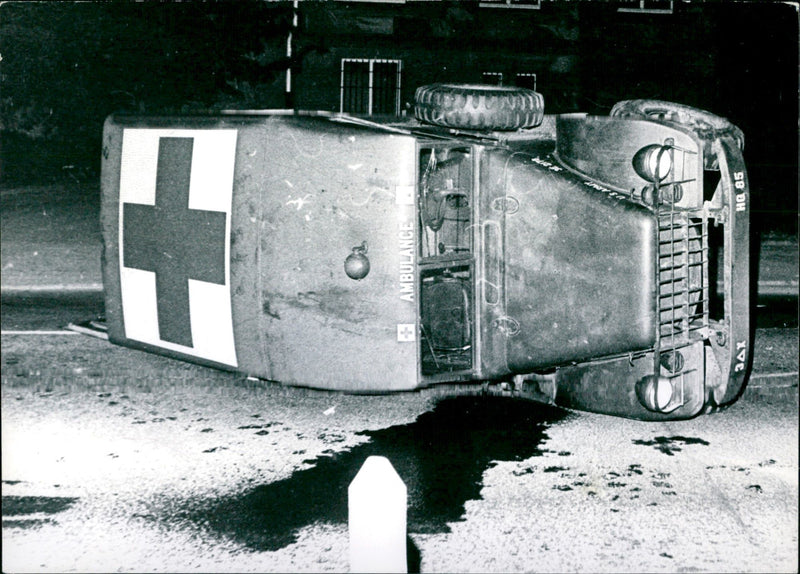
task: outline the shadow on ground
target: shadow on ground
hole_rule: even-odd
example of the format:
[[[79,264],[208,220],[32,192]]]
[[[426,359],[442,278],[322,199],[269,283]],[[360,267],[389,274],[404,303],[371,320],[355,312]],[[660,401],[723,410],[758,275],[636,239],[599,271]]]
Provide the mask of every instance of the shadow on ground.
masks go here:
[[[566,411],[544,405],[507,398],[464,397],[444,399],[431,411],[425,413],[412,423],[364,433],[370,441],[346,451],[308,461],[314,467],[296,472],[290,478],[258,486],[240,496],[175,502],[174,511],[159,515],[171,523],[187,521],[214,534],[229,538],[254,550],[273,551],[295,542],[299,530],[305,526],[321,523],[345,524],[348,517],[347,488],[368,456],[387,456],[407,486],[408,494],[408,532],[413,533],[449,532],[448,523],[462,519],[466,501],[479,499],[483,472],[496,462],[522,460],[548,452],[541,447],[547,437],[545,431],[549,424],[567,417]]]

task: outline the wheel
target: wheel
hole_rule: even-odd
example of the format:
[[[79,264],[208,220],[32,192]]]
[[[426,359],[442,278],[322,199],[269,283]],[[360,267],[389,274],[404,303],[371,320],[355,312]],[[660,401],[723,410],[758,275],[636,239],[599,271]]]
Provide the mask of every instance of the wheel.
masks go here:
[[[744,134],[739,128],[725,118],[697,108],[675,103],[657,100],[640,99],[621,101],[614,105],[610,113],[611,117],[647,119],[668,125],[677,125],[691,128],[694,132],[704,143],[704,159],[705,169],[712,170],[719,170],[717,157],[712,151],[712,144],[715,139],[721,137],[733,137],[741,151],[744,146]]]
[[[432,84],[419,87],[415,95],[415,117],[421,121],[432,124],[452,128],[495,131],[511,131],[540,125],[543,118],[544,104],[542,95],[535,91],[523,88],[486,85]]]

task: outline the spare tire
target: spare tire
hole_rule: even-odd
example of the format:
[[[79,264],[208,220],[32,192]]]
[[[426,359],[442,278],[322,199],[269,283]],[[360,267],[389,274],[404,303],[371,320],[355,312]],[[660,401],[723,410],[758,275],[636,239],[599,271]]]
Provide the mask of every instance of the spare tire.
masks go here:
[[[704,157],[705,169],[712,170],[719,170],[718,161],[712,149],[712,142],[719,137],[732,137],[742,151],[744,146],[744,135],[742,130],[725,118],[703,110],[681,104],[658,100],[642,99],[621,101],[614,105],[610,113],[612,117],[645,119],[668,125],[677,125],[690,128],[704,142]]]
[[[495,131],[496,130],[509,131],[538,126],[542,122],[544,110],[544,102],[541,94],[530,89],[489,85],[447,84],[432,84],[419,87],[415,95],[415,116],[418,120],[432,124],[452,128]]]

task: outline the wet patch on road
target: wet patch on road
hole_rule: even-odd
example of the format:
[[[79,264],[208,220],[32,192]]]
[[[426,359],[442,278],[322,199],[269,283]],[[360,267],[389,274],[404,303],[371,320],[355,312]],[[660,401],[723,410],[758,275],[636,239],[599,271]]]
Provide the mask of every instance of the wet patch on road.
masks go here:
[[[3,495],[2,500],[2,528],[33,528],[55,522],[51,517],[67,510],[77,502],[79,498],[71,497],[10,496]],[[3,484],[12,483],[16,481],[3,481]]]
[[[777,469],[779,473],[789,465],[781,465],[774,459],[768,459],[757,463],[755,466],[721,465],[706,465],[705,470],[714,473],[718,471],[723,472],[732,472],[748,478],[743,480],[748,483],[743,486],[744,490],[753,494],[764,494],[764,488],[761,484],[749,482],[752,473],[755,472],[757,476],[765,476],[759,472],[771,467],[773,471]],[[792,474],[796,474],[796,466],[787,471],[787,475]]]
[[[483,472],[500,461],[520,461],[549,452],[540,448],[547,437],[545,431],[550,424],[569,416],[566,411],[545,405],[505,398],[460,397],[441,400],[434,409],[423,414],[413,423],[360,433],[371,440],[343,452],[328,451],[319,457],[305,461],[314,467],[295,472],[290,478],[258,486],[238,496],[170,501],[170,509],[155,511],[158,516],[172,524],[184,521],[217,535],[224,536],[255,550],[272,552],[295,542],[300,528],[319,523],[346,524],[348,516],[347,488],[367,458],[374,455],[387,457],[408,487],[408,532],[413,533],[432,533],[449,532],[448,523],[463,520],[466,501],[480,499]],[[336,433],[329,433],[326,437],[336,442]]]
[[[653,446],[658,450],[669,456],[674,456],[674,453],[683,450],[679,445],[702,445],[707,446],[711,443],[699,438],[693,437],[674,436],[672,437],[657,436],[652,440],[634,440],[632,444],[647,446]]]
[[[609,504],[608,511],[615,513],[620,512],[621,508],[615,508],[613,504],[618,501],[621,506],[635,500],[637,505],[658,506],[660,498],[678,496],[670,480],[670,473],[643,469],[641,464],[631,464],[623,470],[615,471],[609,470],[602,474],[591,472],[573,470],[569,467],[531,465],[527,460],[520,468],[511,471],[514,476],[557,474],[553,477],[530,478],[527,480],[554,480],[550,487],[551,491],[567,493],[571,495],[585,496],[591,499]]]

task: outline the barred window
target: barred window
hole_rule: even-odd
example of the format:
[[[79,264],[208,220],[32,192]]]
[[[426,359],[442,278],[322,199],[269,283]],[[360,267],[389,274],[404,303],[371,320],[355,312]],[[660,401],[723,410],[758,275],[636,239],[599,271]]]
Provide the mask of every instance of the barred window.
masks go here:
[[[482,82],[485,84],[503,86],[503,73],[497,72],[484,72],[482,75]]]
[[[515,82],[517,87],[525,88],[530,89],[536,91],[536,85],[537,75],[534,73],[517,73]]]
[[[400,97],[402,60],[364,59],[341,59],[340,112],[347,113],[371,115],[376,114],[400,115]]]

